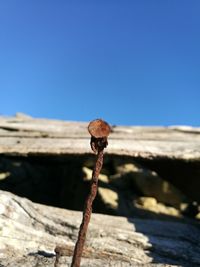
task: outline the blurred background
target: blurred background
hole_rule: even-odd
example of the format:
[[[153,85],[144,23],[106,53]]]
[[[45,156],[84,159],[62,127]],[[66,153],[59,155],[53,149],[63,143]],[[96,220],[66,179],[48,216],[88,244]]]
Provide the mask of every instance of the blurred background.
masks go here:
[[[139,1],[87,1],[19,0],[1,0],[0,5],[0,97],[1,101],[0,110],[0,115],[13,115],[17,112],[22,112],[35,117],[41,117],[80,121],[87,121],[100,117],[113,124],[130,125],[172,125],[176,124],[198,126],[200,114],[200,7],[200,2],[180,0],[174,1],[145,0]]]

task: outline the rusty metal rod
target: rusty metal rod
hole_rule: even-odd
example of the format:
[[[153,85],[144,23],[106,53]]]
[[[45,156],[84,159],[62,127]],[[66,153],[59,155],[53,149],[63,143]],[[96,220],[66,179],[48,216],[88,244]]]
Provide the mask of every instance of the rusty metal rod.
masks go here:
[[[85,203],[85,205],[83,213],[82,223],[81,223],[77,241],[75,246],[71,267],[80,267],[81,258],[86,237],[88,226],[90,219],[92,211],[92,205],[97,193],[98,181],[98,177],[100,173],[103,163],[103,152],[104,148],[108,145],[107,138],[111,130],[109,124],[101,119],[97,119],[92,121],[91,121],[88,127],[88,130],[91,135],[91,140],[90,144],[92,149],[94,153],[97,153],[97,158],[93,171],[91,182],[90,191]]]
[[[91,140],[90,142],[91,148],[96,155],[97,153],[97,159],[93,170],[91,182],[90,191],[85,203],[83,214],[82,223],[81,223],[77,241],[75,246],[73,255],[72,260],[71,267],[80,267],[80,264],[87,232],[88,226],[90,219],[92,211],[92,205],[97,193],[98,179],[103,163],[103,152],[104,148],[108,145],[107,138],[111,131],[109,124],[101,119],[97,119],[90,122],[88,126],[88,130],[91,136]],[[55,250],[56,256],[54,267],[59,267],[59,258],[65,255],[65,249],[61,246],[56,246]]]
[[[92,211],[92,205],[97,193],[98,179],[99,174],[101,170],[103,163],[103,147],[102,149],[98,151],[97,158],[97,160],[93,171],[91,183],[90,192],[86,200],[83,214],[82,223],[81,223],[77,241],[75,246],[71,267],[78,267],[80,266],[81,258],[86,237],[87,230],[91,215]]]

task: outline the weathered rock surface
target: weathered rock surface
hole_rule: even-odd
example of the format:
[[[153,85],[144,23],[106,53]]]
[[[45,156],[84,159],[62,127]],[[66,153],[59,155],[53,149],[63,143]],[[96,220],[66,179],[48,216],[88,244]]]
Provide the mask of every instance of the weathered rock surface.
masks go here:
[[[200,180],[200,128],[182,127],[130,127],[113,126],[105,156],[104,165],[99,180],[98,194],[93,207],[96,212],[121,215],[125,217],[117,217],[97,214],[93,214],[89,230],[82,266],[162,266],[200,266],[200,232],[198,220],[191,220],[183,216],[180,207],[184,205],[188,206],[187,216],[195,217],[198,211]],[[0,117],[0,189],[10,191],[18,195],[25,196],[36,202],[76,210],[82,210],[83,204],[88,191],[95,156],[91,154],[86,123],[57,121],[33,118],[21,115],[12,118]],[[38,204],[4,191],[0,191],[0,267],[36,267],[54,266],[55,258],[54,250],[56,245],[64,245],[64,256],[59,259],[59,266],[63,267],[70,266],[72,252],[77,235],[82,216],[80,212],[71,211]]]
[[[91,153],[88,140],[87,123],[61,121],[42,119],[34,119],[30,117],[20,115],[12,118],[0,117],[0,152],[9,155],[57,155],[80,154]],[[188,160],[199,160],[200,156],[200,128],[184,127],[135,127],[129,126],[125,127],[121,126],[112,126],[112,132],[109,138],[109,145],[106,151],[108,154],[123,155],[146,158],[149,159],[156,157],[164,157]]]
[[[110,177],[111,181],[119,184],[118,187],[124,186],[125,182],[123,181],[127,181],[127,184],[134,186],[145,196],[149,197],[153,197],[157,199],[157,201],[162,202],[166,204],[171,205],[175,207],[179,207],[180,203],[187,201],[186,196],[182,194],[179,190],[170,183],[158,176],[157,172],[146,169],[138,164],[134,163],[122,164],[118,160],[118,164],[116,167],[116,172],[117,174]]]
[[[109,145],[106,151],[106,157],[118,157],[126,159],[129,163],[136,162],[145,168],[157,173],[157,175],[171,183],[192,201],[200,202],[200,196],[199,192],[200,184],[200,128],[186,127],[135,127],[129,126],[125,127],[119,126],[113,126],[111,135],[109,137]],[[67,157],[83,157],[91,155],[91,150],[89,144],[89,136],[87,130],[87,123],[61,121],[41,119],[36,119],[20,114],[15,117],[0,117],[0,155],[11,157],[58,157],[59,159]],[[9,175],[8,171],[0,174],[0,179],[3,179]]]
[[[117,217],[97,214],[93,214],[89,228],[84,256],[82,260],[82,266],[100,266],[154,266],[158,267],[171,266],[200,266],[200,233],[199,224],[192,221],[186,223],[152,220],[135,219],[122,217]],[[81,212],[78,212],[54,208],[34,203],[24,198],[21,198],[4,191],[0,191],[0,267],[36,267],[34,266],[49,267],[54,266],[55,258],[54,248],[58,245],[65,247],[65,255],[59,259],[59,266],[62,267],[70,266],[72,251],[82,216]]]
[[[135,210],[135,207],[152,211],[158,214],[163,214],[175,216],[181,216],[181,208],[184,203],[186,207],[190,201],[184,194],[170,183],[158,176],[156,172],[147,169],[135,163],[127,163],[123,164],[119,159],[112,162],[115,164],[115,175],[101,175],[99,178],[100,181],[98,191],[100,196],[105,204],[112,209],[115,213],[113,214],[127,216],[131,217],[139,212]],[[92,170],[90,170],[90,178],[91,174]]]

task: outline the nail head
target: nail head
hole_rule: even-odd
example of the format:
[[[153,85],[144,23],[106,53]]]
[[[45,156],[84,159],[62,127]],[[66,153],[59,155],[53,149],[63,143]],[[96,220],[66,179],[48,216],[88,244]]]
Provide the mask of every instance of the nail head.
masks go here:
[[[101,119],[98,119],[91,121],[88,126],[88,130],[91,135],[92,136],[96,138],[100,138],[107,137],[110,133],[111,129],[108,123],[104,121]]]

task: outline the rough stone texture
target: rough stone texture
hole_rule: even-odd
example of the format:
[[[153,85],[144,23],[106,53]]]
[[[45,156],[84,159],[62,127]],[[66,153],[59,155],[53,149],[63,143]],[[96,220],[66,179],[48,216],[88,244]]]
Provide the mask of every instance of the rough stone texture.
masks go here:
[[[146,210],[154,212],[156,214],[163,214],[180,217],[181,215],[179,210],[172,207],[166,206],[164,204],[160,203],[158,203],[156,199],[151,197],[141,197],[136,200],[135,201],[135,207],[141,208]]]
[[[199,192],[200,184],[200,128],[186,127],[187,126],[177,127],[152,127],[112,126],[112,132],[109,138],[109,145],[105,152],[107,157],[120,157],[121,160],[126,157],[129,161],[134,161],[138,163],[144,168],[148,169],[157,173],[161,178],[166,180],[175,186],[184,195],[192,201],[200,202],[200,196]],[[89,144],[89,135],[87,131],[87,123],[61,121],[41,119],[35,119],[19,113],[16,117],[0,117],[0,155],[12,157],[14,156],[19,157],[55,157],[62,158],[70,156],[86,156],[91,157],[91,150]],[[10,174],[6,173],[0,174],[0,180]]]
[[[110,178],[113,183],[118,184],[120,188],[125,182],[127,179],[127,183],[134,185],[143,195],[149,197],[149,196],[154,197],[160,202],[180,208],[179,207],[180,203],[187,201],[186,197],[176,188],[173,185],[159,177],[157,173],[148,169],[146,169],[138,164],[134,163],[122,164],[121,165],[119,161],[116,167],[116,175],[112,175]]]
[[[92,153],[89,144],[87,128],[88,123],[71,122],[42,119],[34,119],[20,114],[18,116],[10,118],[0,117],[0,152],[9,155],[58,155],[75,154]],[[200,156],[200,128],[184,127],[133,127],[113,126],[111,135],[109,137],[109,145],[106,150],[107,154],[124,155],[147,158],[162,157],[190,160],[199,160]]]
[[[143,168],[137,164],[126,164],[117,166],[117,174],[108,176],[100,174],[98,190],[98,197],[104,204],[107,209],[109,209],[111,214],[131,217],[134,216],[144,217],[144,210],[146,210],[145,217],[148,218],[162,217],[162,215],[166,215],[180,217],[182,216],[180,206],[184,203],[187,208],[189,201],[186,201],[186,197],[182,193],[169,183],[160,178],[156,173]],[[87,167],[87,171],[89,174],[89,170]],[[85,166],[83,170],[86,170]]]
[[[199,224],[194,221],[188,221],[187,223],[152,220],[135,219],[122,217],[117,217],[97,214],[93,214],[89,228],[84,256],[82,262],[82,267],[91,266],[91,267],[114,266],[147,266],[151,267],[178,266],[200,266],[200,233]],[[5,191],[0,191],[0,267],[54,267],[55,255],[54,250],[56,245],[64,246],[65,250],[65,255],[59,259],[59,266],[62,267],[70,266],[72,251],[81,219],[82,213],[78,212],[54,208],[34,203],[27,199],[18,197]]]
[[[126,217],[117,217],[93,214],[89,230],[82,266],[176,266],[200,266],[200,244],[199,221],[185,218],[178,218],[173,216],[182,216],[181,210],[174,210],[184,204],[190,205],[193,201],[200,202],[200,128],[182,127],[131,127],[113,126],[105,156],[104,166],[100,175],[98,195],[94,205],[94,211],[122,215]],[[94,162],[94,158],[89,145],[90,139],[87,129],[87,123],[57,121],[33,118],[20,114],[12,118],[0,117],[0,189],[11,191],[22,196],[26,196],[34,201],[77,210],[81,210],[88,191],[89,182]],[[59,261],[59,266],[63,267],[70,266],[72,252],[82,215],[80,212],[65,210],[36,204],[26,199],[1,191],[0,196],[0,267],[11,267],[54,266],[55,258],[54,249],[56,245],[65,245],[64,255]],[[198,207],[198,202],[186,213],[195,218]]]

